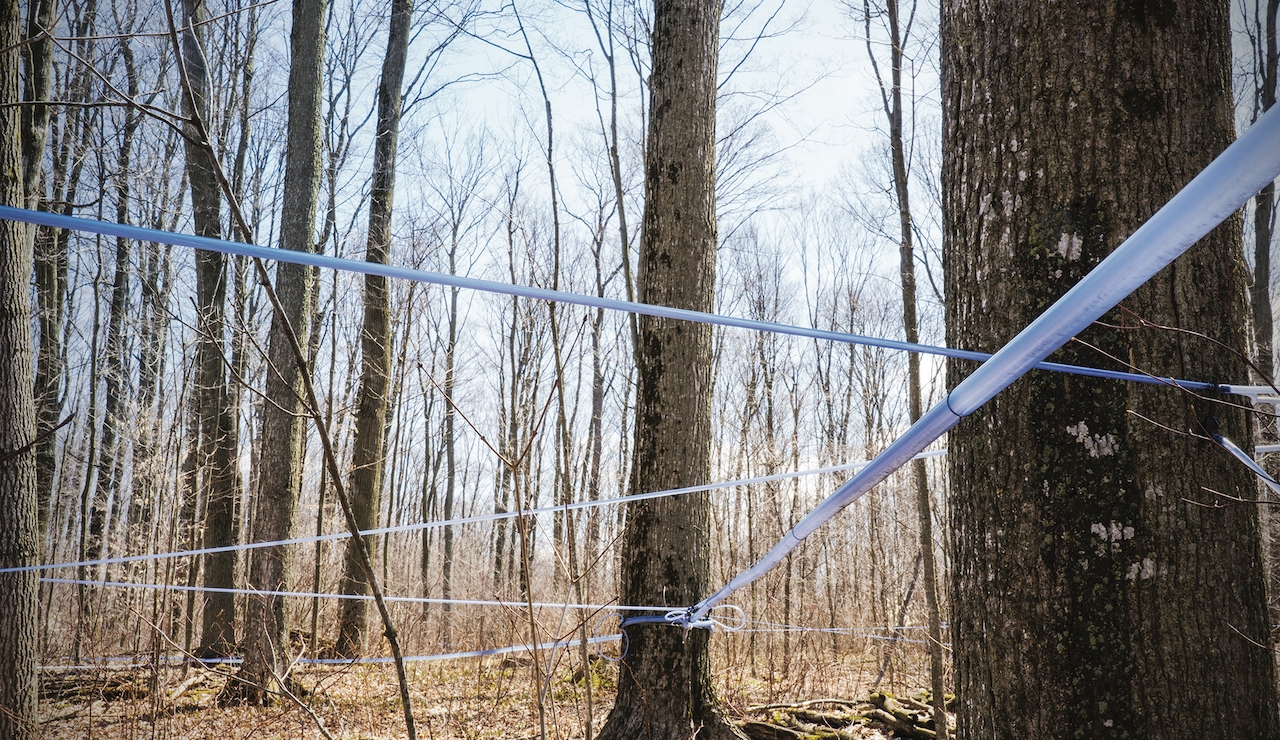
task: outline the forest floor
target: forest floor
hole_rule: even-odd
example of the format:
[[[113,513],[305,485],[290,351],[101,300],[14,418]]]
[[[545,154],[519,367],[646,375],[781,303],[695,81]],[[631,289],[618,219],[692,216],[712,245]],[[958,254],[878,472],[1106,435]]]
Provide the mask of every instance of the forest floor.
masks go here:
[[[287,702],[273,708],[223,707],[216,700],[227,679],[219,671],[191,668],[184,678],[181,668],[149,669],[46,670],[42,677],[41,721],[42,737],[114,740],[274,740],[278,738],[324,738],[318,723],[335,739],[364,740],[406,737],[393,667],[361,665],[337,667],[307,667],[296,671],[298,702]],[[753,737],[837,737],[833,732],[804,724],[818,716],[860,716],[876,710],[867,702],[877,670],[875,658],[844,655],[834,660],[829,652],[824,660],[812,655],[792,661],[785,671],[774,662],[757,661],[755,671],[746,661],[715,660],[721,696],[734,719],[792,726],[792,730],[757,725],[747,728]],[[533,681],[529,660],[491,658],[408,665],[418,736],[427,740],[539,737],[539,718],[531,688]],[[547,703],[547,739],[568,740],[582,737],[587,715],[586,684],[580,671],[568,664],[554,675]],[[593,663],[591,724],[599,729],[612,704],[616,669],[602,660]],[[910,695],[928,683],[919,661],[908,660],[883,688],[897,688],[910,710]],[[846,725],[837,736],[848,738],[894,738],[889,722],[860,721]],[[842,699],[833,703],[813,700]]]

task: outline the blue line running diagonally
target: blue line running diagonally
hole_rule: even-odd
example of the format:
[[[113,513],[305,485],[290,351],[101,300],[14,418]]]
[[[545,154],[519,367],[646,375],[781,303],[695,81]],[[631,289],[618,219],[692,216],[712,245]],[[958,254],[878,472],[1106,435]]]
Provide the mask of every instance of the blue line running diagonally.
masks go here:
[[[778,564],[809,535],[847,505],[856,500],[1024,374],[1156,274],[1239,209],[1264,186],[1280,177],[1280,106],[1269,111],[1068,292],[955,388],[874,460],[797,523],[761,560],[732,579],[729,583],[688,611],[684,625],[701,624],[710,610],[735,591],[762,576]]]

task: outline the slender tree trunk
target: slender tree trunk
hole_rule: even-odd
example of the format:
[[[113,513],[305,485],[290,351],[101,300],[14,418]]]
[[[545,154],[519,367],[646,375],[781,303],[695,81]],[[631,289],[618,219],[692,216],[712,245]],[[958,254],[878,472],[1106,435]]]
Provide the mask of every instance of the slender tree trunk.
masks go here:
[[[902,89],[903,46],[906,39],[901,27],[899,0],[886,0],[886,12],[890,37],[891,79],[887,91],[877,66],[876,73],[884,102],[884,111],[888,119],[894,190],[899,214],[900,236],[900,275],[903,311],[903,324],[906,341],[916,344],[919,340],[917,311],[913,227],[905,146]],[[948,735],[943,684],[945,670],[937,585],[931,498],[925,460],[916,460],[911,463],[911,482],[915,493],[920,552],[923,569],[923,583],[929,632],[930,675],[933,717],[938,737],[944,740]],[[908,353],[908,379],[909,421],[914,424],[922,416],[922,392],[920,357],[918,353]],[[864,0],[868,54],[874,65],[875,59],[870,36],[870,5]],[[916,6],[912,1],[908,16],[914,21]]]
[[[386,277],[370,275],[365,277],[363,330],[361,336],[362,366],[357,411],[350,486],[355,517],[360,529],[373,529],[378,513],[386,444],[388,379],[390,371],[390,325]],[[412,0],[392,0],[388,44],[378,92],[378,126],[375,147],[366,262],[387,264],[391,239],[391,220],[403,80],[412,14]],[[337,644],[339,656],[354,656],[363,649],[367,627],[367,601],[344,600]],[[340,593],[366,595],[370,592],[353,545],[348,545]],[[377,555],[376,538],[367,538],[366,543],[371,559]]]
[[[1255,235],[1254,251],[1255,263],[1251,299],[1256,345],[1256,362],[1264,380],[1274,378],[1273,312],[1271,302],[1271,248],[1275,217],[1275,186],[1272,182],[1256,196],[1254,217]],[[1260,77],[1257,115],[1267,111],[1275,104],[1279,53],[1277,47],[1277,15],[1280,8],[1280,0],[1266,0],[1264,37],[1258,40],[1263,66]]]
[[[180,541],[189,549],[198,549],[200,542],[200,494],[198,482],[199,432],[199,408],[198,389],[193,388],[188,397],[183,400],[181,414],[184,426],[183,439],[181,445],[184,451],[178,472],[177,491]],[[186,593],[182,642],[184,654],[193,654],[193,643],[195,638],[197,597],[195,588],[198,584],[200,560],[194,556],[183,559],[186,563],[185,584],[188,589]],[[198,368],[193,368],[192,376],[198,375]]]
[[[142,247],[140,278],[142,301],[137,405],[138,413],[133,454],[133,471],[130,501],[128,555],[146,552],[155,520],[156,507],[164,489],[164,474],[160,440],[163,428],[166,400],[163,395],[162,375],[166,365],[165,345],[168,334],[168,305],[171,282],[170,269],[170,247],[146,242]],[[165,187],[153,224],[158,228],[167,227],[164,217],[173,206],[170,189]],[[165,161],[171,159],[177,146],[177,135],[171,134],[166,138]],[[183,200],[179,193],[178,204]]]
[[[37,227],[35,281],[39,319],[38,361],[35,387],[40,429],[51,429],[59,422],[63,400],[61,392],[66,374],[65,350],[66,332],[72,325],[64,320],[69,310],[67,304],[67,286],[69,231]],[[85,159],[94,126],[95,112],[84,107],[62,113],[60,134],[56,139],[48,207],[59,207],[64,216],[72,214]],[[54,481],[58,468],[57,435],[41,435],[36,447],[38,496],[42,523],[47,520],[47,508],[54,491]],[[72,26],[73,32],[84,38],[73,47],[80,59],[93,58],[96,1],[89,0]],[[67,97],[80,102],[88,102],[94,93],[86,65],[80,64],[74,74],[68,74]],[[37,160],[34,142],[24,142],[32,162]],[[29,81],[34,81],[37,74],[33,68]],[[28,183],[28,192],[37,190]]]
[[[40,439],[36,445],[38,528],[40,538],[45,536],[57,462],[55,454],[58,436],[49,432],[58,424],[61,411],[60,390],[63,371],[61,351],[62,309],[65,291],[65,254],[58,255],[59,230],[30,226],[35,242],[35,281],[37,298],[39,335],[35,389]],[[49,100],[53,81],[54,41],[42,33],[42,29],[57,29],[57,0],[43,0],[29,3],[26,35],[31,41],[20,48],[25,70],[23,98],[28,104],[20,108],[25,207],[32,209],[44,206],[44,159],[49,128],[51,108],[41,102]],[[80,120],[78,115],[64,114],[67,121]]]
[[[716,248],[715,191],[715,99],[720,3],[657,0],[654,18],[649,136],[646,158],[646,202],[639,279],[639,299],[647,303],[712,311]],[[638,380],[635,447],[631,489],[632,493],[707,483],[710,477],[712,333],[710,327],[650,317],[639,318],[636,357]],[[682,631],[666,625],[645,624],[628,627],[630,649],[621,666],[617,700],[600,738],[718,738],[739,736],[721,714],[710,675],[707,630]],[[708,494],[696,493],[632,505],[627,509],[621,599],[628,604],[691,605],[707,595],[710,585],[710,514]]]
[[[337,315],[332,312],[329,318],[331,323],[327,388],[323,421],[326,434],[332,435],[333,427],[335,380],[338,353],[337,349],[338,333],[336,327]],[[331,503],[328,497],[329,482],[327,465],[321,469],[320,479],[317,494],[318,498],[315,521],[315,537],[324,535],[325,525],[330,516]],[[322,594],[322,566],[326,543],[318,539],[314,544],[312,579],[315,594]],[[312,597],[310,628],[311,637],[310,646],[313,654],[319,654],[319,616],[321,599],[318,595]],[[333,295],[337,295],[339,274],[336,270],[331,274]]]
[[[309,268],[280,262],[276,269],[276,289],[283,312],[273,312],[268,354],[266,397],[260,434],[261,457],[254,534],[256,540],[270,541],[288,538],[293,530],[300,484],[305,425],[302,380],[289,339],[290,327],[295,337],[307,337],[313,297]],[[326,0],[294,0],[290,42],[291,60],[289,77],[287,146],[280,248],[312,252],[321,168],[320,106]],[[269,687],[284,679],[289,663],[289,634],[283,597],[254,597],[247,602],[245,660],[241,673],[252,685]],[[250,586],[261,591],[286,589],[293,548],[279,546],[257,550],[250,566]],[[270,703],[270,696],[241,683],[246,699],[256,703]]]
[[[120,482],[123,472],[121,453],[124,449],[121,437],[127,432],[126,373],[125,353],[127,344],[125,319],[130,288],[132,245],[129,239],[117,238],[115,242],[114,271],[110,292],[105,357],[105,396],[104,413],[98,453],[98,469],[92,509],[91,528],[92,545],[89,554],[91,558],[105,557],[110,549],[110,512],[120,504]],[[130,219],[132,152],[137,129],[141,122],[141,112],[126,108],[115,165],[115,216],[118,223],[127,224]],[[121,40],[120,49],[126,72],[128,93],[132,96],[138,95],[139,83],[129,38]]]
[[[57,0],[36,0],[28,4],[26,36],[29,41],[20,48],[25,75],[22,100],[27,104],[20,108],[21,123],[22,165],[24,180],[25,208],[36,208],[40,204],[44,184],[43,167],[51,110],[45,103],[50,99],[53,77],[54,40],[50,35],[57,29],[58,5]]]
[[[618,218],[620,252],[626,298],[631,301],[635,300],[635,278],[632,268],[630,235],[627,224],[627,212],[619,152],[618,113],[617,51],[614,41],[615,25],[612,2],[606,3],[603,19],[596,19],[597,8],[592,7],[592,0],[584,0],[584,7],[591,22],[600,48],[608,66],[610,82],[609,96],[610,106],[609,128],[606,134],[610,166]],[[633,350],[638,340],[638,326],[635,314],[627,314]]]
[[[1169,430],[1199,430],[1206,415],[1215,413],[1227,438],[1251,440],[1250,416],[1163,386],[1140,386],[1061,374],[1031,373],[960,424],[950,435],[954,642],[960,738],[1271,738],[1280,736],[1256,506],[1223,506],[1211,491],[1250,500],[1257,490],[1254,475],[1204,438]],[[1229,11],[1227,0],[1100,4],[962,0],[942,5],[943,191],[948,346],[991,352],[998,349],[1115,248],[1233,139]],[[1152,322],[1201,332],[1241,353],[1236,355],[1187,336],[1135,325],[1133,315],[1114,309],[1103,320],[1130,330],[1093,326],[1077,338],[1155,375],[1242,381],[1248,377],[1247,284],[1238,218],[1231,218],[1122,303],[1124,308]],[[1083,343],[1072,343],[1054,357],[1074,364],[1112,364]],[[953,388],[973,366],[952,360],[948,380]]]
[[[195,253],[197,284],[197,305],[199,313],[196,384],[201,431],[198,459],[204,491],[204,547],[221,547],[235,544],[234,510],[236,494],[232,412],[228,400],[225,360],[226,271],[224,254],[199,249]],[[196,234],[212,238],[221,238],[221,193],[209,155],[199,141],[200,129],[193,124],[187,127],[186,159]],[[184,101],[184,110],[204,121],[209,121],[209,80],[201,26],[207,12],[204,0],[183,0],[187,28],[183,35],[183,60],[193,99]],[[228,656],[235,648],[235,598],[230,593],[206,592],[203,596],[202,632],[198,654],[202,657]],[[225,589],[233,587],[237,555],[235,551],[203,555],[204,587]]]
[[[14,221],[0,221],[0,419],[0,490],[0,568],[36,565],[39,554],[35,453],[36,413],[32,384],[33,368],[29,287],[34,263],[29,229]],[[38,572],[0,573],[0,667],[0,737],[24,740],[38,736],[36,720],[37,700]],[[4,3],[0,8],[0,116],[0,203],[18,208],[26,205],[19,113],[18,54],[16,46],[20,37],[20,17],[17,3]]]
[[[423,418],[423,434],[421,440],[424,450],[423,476],[420,494],[420,516],[422,521],[427,521],[434,515],[436,510],[438,473],[441,462],[441,455],[437,452],[433,459],[430,453],[436,443],[432,431],[432,416],[434,409],[434,389],[428,390],[425,383],[420,382],[424,399]],[[427,599],[430,595],[431,538],[432,528],[423,528],[420,537],[420,552],[419,571],[422,597]],[[424,621],[429,617],[431,604],[424,602],[422,606],[422,617]],[[435,367],[434,350],[430,366]]]
[[[455,382],[455,359],[457,339],[458,311],[458,288],[450,288],[447,343],[445,354],[445,372],[444,393],[446,397],[444,409],[443,440],[446,474],[445,491],[442,516],[446,520],[453,519],[456,490],[456,451],[454,394]],[[454,526],[446,525],[442,532],[443,548],[441,583],[441,596],[445,599],[452,599],[452,577],[454,550]],[[442,634],[446,648],[452,644],[451,634],[451,605],[445,602],[442,606]],[[450,275],[454,273],[456,268],[455,256],[457,248],[455,237],[449,258]]]

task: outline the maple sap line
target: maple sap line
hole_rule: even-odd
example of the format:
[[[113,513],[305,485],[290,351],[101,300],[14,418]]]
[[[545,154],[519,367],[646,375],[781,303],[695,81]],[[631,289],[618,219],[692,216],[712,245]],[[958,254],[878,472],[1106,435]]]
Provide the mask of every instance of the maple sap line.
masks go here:
[[[709,626],[708,612],[730,594],[767,573],[812,532],[911,459],[965,417],[1033,368],[1145,383],[1172,384],[1199,390],[1231,390],[1226,386],[1044,362],[1046,358],[1231,215],[1265,185],[1280,176],[1280,111],[1272,110],[1262,117],[1079,283],[995,355],[890,340],[489,281],[232,242],[4,206],[0,206],[0,218],[121,237],[469,289],[717,325],[758,330],[973,360],[987,360],[889,447],[793,527],[762,560],[733,579],[719,591],[688,610],[680,624]],[[255,547],[342,538],[335,535],[259,544]],[[158,556],[106,559],[95,564],[153,559]],[[253,546],[234,546],[201,552],[247,549]],[[43,569],[34,567],[0,569],[4,572]]]
[[[668,490],[530,509],[522,513],[529,516],[569,511],[592,507],[632,502],[691,493],[743,486],[812,475],[852,470],[868,465],[869,460],[852,463]],[[30,566],[0,568],[0,573],[19,572],[108,565],[201,555],[347,539],[352,536],[348,531],[272,541],[169,552]],[[360,531],[361,536],[372,536],[456,525],[479,523],[513,518],[522,515],[518,512],[502,512],[445,520],[430,521]],[[946,455],[946,449],[921,452],[917,457],[924,459]]]
[[[412,656],[404,656],[404,662],[421,662],[483,657],[530,651],[530,646],[525,644],[486,650]],[[301,658],[290,662],[305,665],[336,665],[391,664],[395,660],[390,657],[366,657],[362,658],[307,659]],[[242,664],[244,659],[231,657],[172,661],[166,660],[162,663],[179,665],[189,662],[213,665]],[[581,639],[538,644],[539,650],[546,650],[555,647],[575,647],[584,643]],[[621,633],[590,638],[584,644],[595,645],[622,640]],[[94,663],[79,666],[55,664],[41,667],[42,670],[63,670],[86,667],[97,667]],[[153,663],[133,663],[119,666],[125,668],[142,668],[151,667]],[[109,658],[102,662],[112,662]]]
[[[149,590],[170,590],[180,592],[213,593],[252,596],[286,597],[373,601],[372,595],[293,591],[285,590],[266,590],[151,583],[44,577],[41,582],[62,585],[79,585]],[[508,601],[398,596],[384,596],[385,602],[425,604],[443,604],[469,606],[492,606],[525,609],[529,605],[522,601]],[[539,608],[570,609],[589,611],[638,611],[647,612],[658,611],[667,612],[674,608],[667,606],[633,606],[629,605],[534,602],[532,607]]]
[[[777,625],[765,622],[750,622],[767,626],[763,629],[742,629],[742,633],[779,631],[834,633],[869,639],[927,644],[927,640],[887,636],[875,632],[927,629],[925,625],[915,625],[896,628],[867,627],[819,628],[790,625]],[[474,658],[529,651],[527,643],[499,648],[441,654],[404,656],[405,662],[420,662]],[[53,664],[40,667],[42,671],[55,671],[82,668],[95,668],[102,664],[114,664],[118,667],[128,669],[145,668],[158,664],[152,662],[126,662],[135,658],[104,657],[100,658],[86,658],[82,664],[76,665]],[[351,659],[295,659],[292,663],[312,665],[390,664],[394,660],[389,657],[364,657]],[[172,659],[165,655],[158,663],[162,665],[180,665],[190,662],[197,662],[207,665],[240,664],[243,658]],[[576,647],[584,643],[581,639],[567,641],[540,643],[539,650],[546,650],[555,647]],[[593,645],[619,641],[623,637],[621,633],[588,638],[584,644]]]
[[[1242,135],[1076,285],[953,390],[875,459],[801,520],[762,559],[690,610],[681,623],[687,627],[704,622],[709,611],[733,592],[764,575],[783,560],[801,541],[850,503],[856,500],[1012,383],[1135,290],[1243,206],[1247,200],[1280,175],[1280,106],[1264,114]]]
[[[45,226],[245,256],[486,292],[722,326],[754,330],[982,362],[991,357],[988,353],[942,347],[723,315],[446,274],[298,251],[267,247],[147,228],[0,205],[0,218]],[[1217,390],[1221,387],[1214,383],[1189,381],[1058,363],[1039,361],[1033,365],[1038,369],[1149,384],[1174,384],[1194,390]]]
[[[743,633],[774,631],[837,633],[861,638],[922,643],[928,641],[908,638],[898,638],[875,634],[875,631],[899,631],[927,629],[924,625],[913,625],[896,628],[870,627],[818,628],[789,625],[777,625],[765,622],[751,622],[766,625],[767,629],[743,629]],[[405,662],[416,662],[473,658],[528,651],[529,645],[515,645],[494,649],[429,655],[405,656]],[[100,658],[86,658],[82,664],[76,665],[53,664],[41,666],[41,671],[55,671],[82,668],[95,668],[102,664],[114,664],[118,667],[127,669],[146,668],[156,664],[152,662],[125,662],[136,658],[128,657],[104,657]],[[316,665],[377,664],[390,663],[393,659],[385,657],[368,657],[353,659],[297,659],[295,663]],[[172,659],[165,655],[158,663],[162,665],[180,665],[190,662],[199,662],[206,665],[239,664],[243,662],[243,658]],[[596,645],[621,640],[621,633],[589,638],[585,644]],[[553,647],[575,647],[582,644],[582,640],[576,640],[540,644],[539,649],[549,649]]]

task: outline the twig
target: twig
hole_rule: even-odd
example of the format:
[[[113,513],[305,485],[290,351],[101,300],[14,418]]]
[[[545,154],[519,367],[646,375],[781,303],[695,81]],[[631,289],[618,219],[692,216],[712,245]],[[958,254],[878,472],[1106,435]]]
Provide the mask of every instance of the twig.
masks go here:
[[[135,609],[130,607],[131,611],[166,642],[190,661],[198,665],[204,670],[253,687],[264,692],[285,697],[310,716],[323,736],[328,740],[335,740],[325,727],[323,722],[313,710],[302,702],[293,694],[287,690],[275,691],[259,685],[236,674],[221,671],[206,665],[197,657],[184,649],[169,637],[165,632]],[[172,701],[179,697],[193,679],[189,679],[184,682],[170,699]],[[283,689],[284,681],[277,680],[277,684]]]
[[[1201,332],[1183,328],[1157,324],[1146,319],[1122,305],[1117,305],[1120,310],[1136,319],[1143,328],[1153,328],[1164,331],[1189,335],[1209,342],[1227,351],[1242,360],[1273,390],[1280,396],[1280,388],[1275,384],[1274,379],[1266,375],[1261,370],[1247,355],[1219,340]]]
[[[1261,415],[1280,418],[1280,414],[1260,410],[1253,407],[1203,395],[1183,386],[1176,381],[1158,376],[1123,360],[1100,348],[1076,337],[1072,337],[1072,341],[1076,342],[1136,372],[1158,381],[1162,384],[1175,388],[1193,397],[1201,400],[1251,412]]]
[[[1273,649],[1261,643],[1246,635],[1231,624],[1227,622],[1227,626],[1238,635],[1254,646],[1270,652],[1274,652]]]
[[[1151,419],[1131,409],[1126,412],[1152,425],[1174,434],[1191,437],[1197,439],[1208,440],[1207,437],[1190,432],[1178,430]]]
[[[28,443],[18,448],[0,456],[0,464],[6,463],[10,460],[19,456],[27,452],[31,449],[38,443],[57,432],[57,431],[71,422],[74,417],[74,414],[65,418],[54,427],[41,433]]]
[[[1206,508],[1222,509],[1231,506],[1245,504],[1272,505],[1280,505],[1280,501],[1272,501],[1261,499],[1246,499],[1241,497],[1233,496],[1201,485],[1200,489],[1233,502],[1232,504],[1207,504],[1183,498],[1184,501]]]

